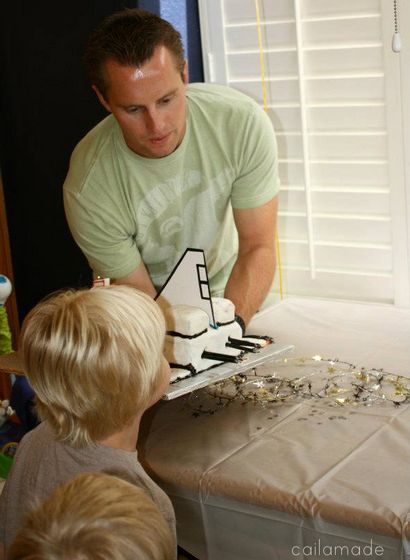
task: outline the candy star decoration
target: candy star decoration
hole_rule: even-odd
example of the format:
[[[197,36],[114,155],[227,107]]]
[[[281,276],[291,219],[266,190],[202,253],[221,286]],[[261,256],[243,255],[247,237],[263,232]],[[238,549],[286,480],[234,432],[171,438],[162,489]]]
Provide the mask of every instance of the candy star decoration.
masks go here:
[[[346,407],[386,405],[397,406],[410,402],[410,378],[375,368],[367,369],[335,358],[329,359],[316,355],[311,358],[302,357],[294,358],[287,357],[255,368],[250,372],[231,377],[206,388],[208,407],[198,405],[204,393],[198,391],[192,394],[189,403],[196,416],[203,414],[213,414],[220,408],[236,402],[257,404],[264,407],[283,402],[309,400],[326,404],[331,407]],[[300,370],[301,375],[295,378],[291,378],[285,374],[296,370]]]

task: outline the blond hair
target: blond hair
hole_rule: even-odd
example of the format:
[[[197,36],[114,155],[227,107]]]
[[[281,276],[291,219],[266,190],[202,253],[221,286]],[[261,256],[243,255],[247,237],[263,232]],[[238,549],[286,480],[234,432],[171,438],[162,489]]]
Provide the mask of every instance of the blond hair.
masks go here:
[[[36,394],[38,411],[41,419],[48,421],[55,430],[57,440],[66,442],[76,447],[82,447],[118,432],[149,406],[163,379],[161,364],[165,325],[161,311],[155,302],[147,295],[129,286],[114,285],[78,291],[69,290],[57,293],[39,303],[29,314],[24,322],[20,344],[23,357],[23,368]]]
[[[141,489],[117,477],[102,473],[88,473],[80,475],[56,489],[46,501],[29,513],[22,528],[10,548],[8,560],[111,560],[170,560],[176,557],[176,547],[175,540],[167,523],[152,499]]]

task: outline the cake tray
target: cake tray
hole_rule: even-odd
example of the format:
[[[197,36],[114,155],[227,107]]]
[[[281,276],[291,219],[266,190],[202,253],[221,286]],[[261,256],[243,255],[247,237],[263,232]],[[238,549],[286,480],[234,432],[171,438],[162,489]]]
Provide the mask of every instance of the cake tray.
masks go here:
[[[247,354],[243,361],[238,363],[225,363],[202,372],[194,376],[185,378],[179,381],[170,384],[167,391],[163,397],[164,400],[171,400],[198,389],[205,387],[222,380],[247,371],[264,363],[275,359],[280,355],[288,353],[294,350],[294,345],[281,345],[273,342],[256,353],[251,353]]]

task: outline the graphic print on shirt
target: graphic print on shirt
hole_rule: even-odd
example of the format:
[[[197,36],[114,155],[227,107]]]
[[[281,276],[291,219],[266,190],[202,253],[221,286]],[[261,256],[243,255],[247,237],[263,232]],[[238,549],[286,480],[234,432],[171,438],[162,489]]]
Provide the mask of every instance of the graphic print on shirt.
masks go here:
[[[173,267],[187,247],[192,246],[198,247],[207,252],[214,244],[226,215],[230,200],[229,195],[231,191],[232,177],[232,170],[225,168],[205,184],[204,179],[199,171],[190,171],[170,179],[157,185],[139,202],[136,218],[138,225],[138,232],[136,238],[136,242],[144,262],[150,269],[154,282],[160,280]]]

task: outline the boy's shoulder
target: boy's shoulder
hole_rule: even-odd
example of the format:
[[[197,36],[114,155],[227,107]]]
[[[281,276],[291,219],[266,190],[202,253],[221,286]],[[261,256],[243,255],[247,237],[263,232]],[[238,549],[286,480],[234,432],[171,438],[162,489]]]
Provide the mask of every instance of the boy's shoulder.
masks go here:
[[[137,453],[128,453],[121,450],[98,444],[93,444],[80,448],[76,448],[66,443],[57,440],[54,430],[47,421],[43,421],[39,425],[24,436],[18,446],[14,461],[17,469],[30,469],[30,465],[38,465],[37,477],[45,474],[49,467],[52,472],[55,468],[66,476],[80,474],[83,465],[87,465],[86,471],[92,469],[98,471],[118,465],[131,471],[137,460]]]
[[[53,431],[47,422],[41,422],[38,426],[27,432],[20,441],[18,445],[15,459],[24,452],[27,452],[28,449],[33,447],[33,448],[37,449],[43,445],[47,446],[51,443],[55,442],[55,437]]]

